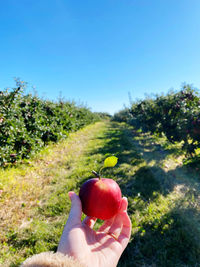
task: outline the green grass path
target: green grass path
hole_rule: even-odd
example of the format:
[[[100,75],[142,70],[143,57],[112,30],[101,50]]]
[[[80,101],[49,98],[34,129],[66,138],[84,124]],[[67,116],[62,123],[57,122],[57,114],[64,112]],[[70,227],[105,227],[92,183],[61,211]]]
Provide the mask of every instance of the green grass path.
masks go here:
[[[127,125],[108,122],[98,122],[70,135],[68,139],[57,144],[51,145],[40,153],[37,157],[23,166],[0,172],[0,188],[2,192],[0,198],[0,263],[4,266],[16,267],[26,258],[33,254],[49,250],[56,250],[70,207],[67,192],[73,190],[78,193],[81,184],[86,180],[93,177],[91,170],[99,171],[105,157],[113,154],[119,158],[118,164],[114,168],[105,170],[103,175],[114,179],[119,183],[123,195],[128,197],[129,205],[128,211],[133,225],[131,240],[120,260],[118,266],[139,266],[167,266],[200,266],[200,224],[198,199],[199,193],[199,177],[192,175],[193,171],[187,173],[181,164],[181,154],[163,144],[161,140],[139,133]],[[96,229],[102,222],[98,221]]]

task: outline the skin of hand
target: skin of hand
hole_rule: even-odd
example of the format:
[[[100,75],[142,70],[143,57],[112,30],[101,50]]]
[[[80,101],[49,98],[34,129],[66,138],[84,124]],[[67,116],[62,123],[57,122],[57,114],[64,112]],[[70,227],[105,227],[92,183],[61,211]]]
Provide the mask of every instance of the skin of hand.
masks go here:
[[[81,202],[79,197],[73,192],[69,192],[69,196],[71,201],[71,208],[68,219],[63,231],[57,251],[62,253],[73,257],[78,260],[84,265],[88,267],[116,267],[120,257],[122,253],[126,247],[129,241],[131,234],[131,222],[129,217],[127,213],[127,207],[128,205],[127,198],[124,197],[122,198],[121,207],[117,215],[110,219],[104,221],[103,225],[96,231],[92,230],[97,218],[90,217],[86,217],[81,223],[82,207]]]

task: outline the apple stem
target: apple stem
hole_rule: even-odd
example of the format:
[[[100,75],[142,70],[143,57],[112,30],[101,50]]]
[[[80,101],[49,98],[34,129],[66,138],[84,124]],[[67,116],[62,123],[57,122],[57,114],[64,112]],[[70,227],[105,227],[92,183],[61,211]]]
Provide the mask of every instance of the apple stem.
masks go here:
[[[101,175],[101,171],[105,168],[104,166],[100,169],[99,173],[99,177]]]
[[[93,170],[92,172],[96,177],[100,179],[100,175],[95,171]]]

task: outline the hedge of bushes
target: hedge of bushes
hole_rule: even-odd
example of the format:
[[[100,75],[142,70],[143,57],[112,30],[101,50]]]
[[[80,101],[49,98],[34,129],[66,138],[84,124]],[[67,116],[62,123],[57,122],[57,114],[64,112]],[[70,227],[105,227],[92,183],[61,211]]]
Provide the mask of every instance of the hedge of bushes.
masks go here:
[[[92,113],[87,107],[79,106],[72,102],[60,100],[56,102],[41,99],[35,95],[29,94],[24,94],[25,90],[26,84],[17,80],[17,87],[10,90],[0,91],[0,166],[6,166],[25,158],[29,158],[31,154],[36,152],[49,142],[55,142],[67,136],[70,132],[75,131],[86,125],[96,121],[100,119],[99,114]]]
[[[171,91],[166,95],[159,95],[152,97],[148,97],[143,100],[137,101],[131,104],[131,106],[126,112],[129,114],[125,116],[125,111],[120,111],[118,114],[115,114],[114,119],[120,120],[127,122],[144,131],[148,131],[152,133],[152,134],[165,135],[169,141],[173,143],[178,142],[182,142],[182,146],[183,150],[187,152],[188,155],[193,156],[197,148],[200,148],[200,96],[198,90],[189,85],[183,85],[182,89],[178,92]]]

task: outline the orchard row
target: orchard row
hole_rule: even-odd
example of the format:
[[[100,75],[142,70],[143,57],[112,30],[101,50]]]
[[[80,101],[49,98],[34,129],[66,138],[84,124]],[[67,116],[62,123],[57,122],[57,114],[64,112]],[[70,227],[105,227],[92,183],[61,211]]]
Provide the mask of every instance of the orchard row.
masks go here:
[[[148,131],[153,134],[157,134],[160,135],[164,134],[170,142],[174,143],[177,142],[182,142],[182,148],[188,155],[193,156],[195,153],[197,148],[200,148],[200,96],[198,90],[189,85],[183,85],[181,91],[177,92],[172,91],[165,95],[158,95],[151,97],[147,97],[146,99],[131,103],[131,107],[123,110],[118,113],[114,115],[114,120],[127,122],[144,131]]]
[[[99,120],[100,115],[96,113],[92,113],[89,109],[83,106],[78,106],[72,102],[61,100],[56,102],[40,99],[38,96],[24,93],[26,85],[22,81],[17,81],[17,87],[11,90],[0,91],[0,166],[6,166],[25,158],[28,158],[42,147],[49,142],[55,142],[67,136],[69,132],[75,131],[86,125],[98,120]]]

